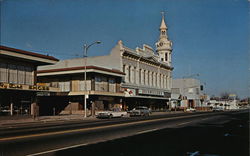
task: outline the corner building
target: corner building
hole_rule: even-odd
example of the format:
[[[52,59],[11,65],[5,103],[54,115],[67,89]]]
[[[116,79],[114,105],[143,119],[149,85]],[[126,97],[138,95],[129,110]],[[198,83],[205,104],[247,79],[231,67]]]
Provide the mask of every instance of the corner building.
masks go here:
[[[57,92],[58,88],[44,86],[38,83],[37,82],[37,66],[53,64],[59,61],[59,60],[51,56],[48,56],[28,51],[13,48],[4,46],[0,46],[0,116],[3,115],[39,115],[39,106],[37,105],[37,101],[36,94],[46,93]]]

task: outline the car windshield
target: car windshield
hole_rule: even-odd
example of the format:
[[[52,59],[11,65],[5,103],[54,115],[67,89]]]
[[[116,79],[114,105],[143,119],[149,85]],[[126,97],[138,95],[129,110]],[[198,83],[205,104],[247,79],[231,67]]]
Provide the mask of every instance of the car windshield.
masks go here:
[[[120,112],[122,110],[119,108],[113,108],[112,111],[116,112]]]
[[[146,107],[136,107],[135,110],[141,110],[148,109]]]

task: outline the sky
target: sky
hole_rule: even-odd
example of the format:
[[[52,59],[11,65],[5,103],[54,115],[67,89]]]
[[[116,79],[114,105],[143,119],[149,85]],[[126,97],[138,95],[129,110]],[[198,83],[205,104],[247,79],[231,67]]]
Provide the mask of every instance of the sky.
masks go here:
[[[172,63],[174,68],[173,73],[173,78],[177,78],[190,77],[199,79],[204,86],[204,91],[210,95],[218,96],[222,93],[227,92],[236,94],[242,98],[250,96],[250,81],[249,30],[249,0],[0,0],[1,5],[0,24],[0,44],[6,46],[53,56],[60,59],[69,59],[83,56],[83,44],[90,44],[98,40],[103,43],[91,47],[88,52],[88,56],[107,55],[120,39],[125,46],[133,49],[140,47],[144,44],[148,44],[155,49],[155,44],[159,38],[159,28],[161,20],[161,12],[165,11],[165,21],[168,27],[168,31],[169,39],[173,42]]]

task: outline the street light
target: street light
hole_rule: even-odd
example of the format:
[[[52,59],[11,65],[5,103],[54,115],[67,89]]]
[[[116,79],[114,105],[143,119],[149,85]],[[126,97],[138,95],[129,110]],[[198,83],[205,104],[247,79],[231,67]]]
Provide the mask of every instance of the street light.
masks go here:
[[[84,103],[84,110],[85,110],[84,114],[84,118],[88,117],[87,116],[87,102],[86,104],[87,98],[88,93],[87,90],[86,73],[87,60],[87,52],[90,47],[95,44],[99,44],[102,42],[100,41],[95,41],[95,42],[89,45],[85,44],[84,45],[84,53],[83,57],[86,57],[84,60],[85,62],[84,68],[85,66],[84,75],[85,88]]]

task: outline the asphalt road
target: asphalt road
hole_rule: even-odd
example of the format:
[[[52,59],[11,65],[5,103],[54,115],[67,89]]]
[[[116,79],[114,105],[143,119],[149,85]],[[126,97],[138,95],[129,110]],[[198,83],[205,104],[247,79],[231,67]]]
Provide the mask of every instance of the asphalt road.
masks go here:
[[[249,112],[227,112],[213,113],[194,113],[172,114],[147,117],[121,118],[115,119],[103,119],[91,121],[82,121],[51,123],[39,123],[28,125],[5,127],[0,128],[0,155],[7,156],[12,155],[16,156],[21,155],[82,155],[86,154],[91,155],[184,155],[188,152],[202,152],[222,155],[225,153],[232,154],[232,152],[226,153],[233,147],[225,151],[225,146],[230,147],[240,140],[239,144],[242,144],[241,148],[237,147],[236,153],[240,151],[243,155],[248,153],[248,143],[249,134],[243,130],[249,130]],[[235,131],[235,126],[239,126],[239,130],[243,131],[238,133],[238,128],[232,135],[231,128]],[[234,138],[238,139],[227,139],[231,144],[223,141],[228,138]],[[217,144],[216,148],[218,152],[212,147]]]

